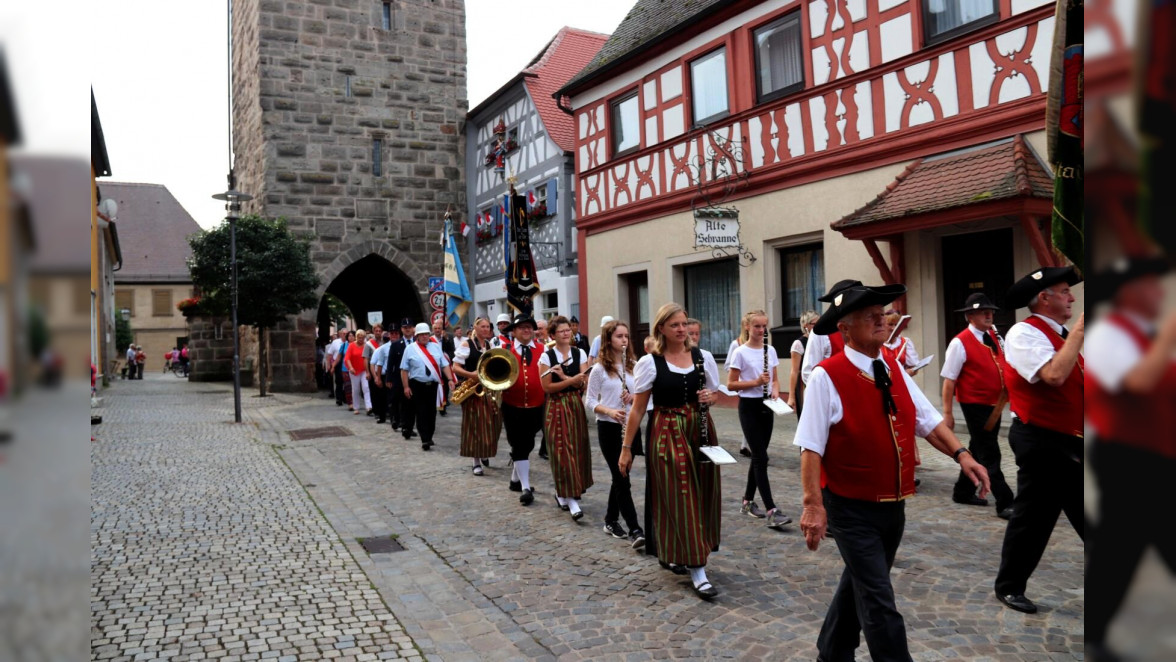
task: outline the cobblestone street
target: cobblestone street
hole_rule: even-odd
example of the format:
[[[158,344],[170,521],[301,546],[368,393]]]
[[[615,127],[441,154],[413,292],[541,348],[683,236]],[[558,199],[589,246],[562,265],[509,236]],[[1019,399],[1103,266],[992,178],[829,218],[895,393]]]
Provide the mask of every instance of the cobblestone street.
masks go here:
[[[105,423],[94,428],[91,599],[92,659],[245,659],[330,657],[357,660],[423,655],[431,659],[662,659],[686,657],[788,660],[814,660],[816,635],[843,564],[831,539],[809,553],[796,526],[778,533],[737,512],[747,463],[724,468],[723,548],[711,557],[708,574],[722,593],[712,604],[699,601],[681,578],[600,531],[610,477],[597,448],[593,448],[595,486],[583,498],[585,517],[578,525],[554,505],[547,463],[533,462],[536,503],[525,509],[509,490],[505,439],[485,476],[475,477],[457,453],[460,414],[438,418],[437,446],[428,454],[370,418],[352,415],[322,394],[243,398],[247,424],[233,426],[230,387],[150,377],[144,382],[122,382],[108,392]],[[906,532],[892,577],[915,659],[1022,660],[1082,659],[1083,546],[1063,518],[1027,591],[1042,609],[1031,617],[1002,608],[991,593],[1005,524],[989,509],[955,505],[949,500],[956,465],[923,443],[922,494],[908,502]],[[799,518],[799,460],[790,444],[795,418],[779,418],[770,454],[772,487],[783,510]],[[368,555],[356,539],[394,533],[406,551]],[[719,409],[715,415],[725,447],[735,452],[739,436],[734,410]],[[287,431],[340,425],[334,436],[295,442]],[[643,508],[643,466],[637,460],[633,493]],[[1006,445],[1006,473],[1016,473]]]

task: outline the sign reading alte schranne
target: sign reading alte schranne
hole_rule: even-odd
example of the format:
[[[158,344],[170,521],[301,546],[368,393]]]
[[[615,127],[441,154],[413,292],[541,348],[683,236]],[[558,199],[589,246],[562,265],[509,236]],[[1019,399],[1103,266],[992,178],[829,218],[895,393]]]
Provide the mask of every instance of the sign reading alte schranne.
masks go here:
[[[733,208],[700,208],[694,210],[695,229],[695,247],[736,247],[740,246],[739,235],[739,225],[738,210]]]

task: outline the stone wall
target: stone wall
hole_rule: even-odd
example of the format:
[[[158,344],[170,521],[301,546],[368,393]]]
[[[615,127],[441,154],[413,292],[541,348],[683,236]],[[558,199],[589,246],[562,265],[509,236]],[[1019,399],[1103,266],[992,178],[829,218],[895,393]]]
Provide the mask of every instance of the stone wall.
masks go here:
[[[459,220],[465,208],[465,188],[463,124],[467,109],[464,1],[458,0],[395,0],[390,3],[389,29],[383,29],[382,3],[369,0],[239,0],[234,3],[234,148],[239,189],[256,197],[244,211],[287,219],[293,232],[311,239],[311,255],[321,278],[320,293],[329,288],[328,272],[339,257],[358,246],[390,244],[395,250],[395,266],[404,274],[420,274],[409,282],[394,285],[413,289],[424,310],[429,275],[441,276],[440,236],[444,212],[450,209]],[[275,391],[313,388],[313,324],[314,310],[288,323],[291,334],[309,333],[306,340],[293,340],[273,364]],[[310,360],[302,366],[307,346]]]
[[[198,316],[188,317],[189,355],[191,363],[189,377],[190,381],[232,381],[233,338],[231,321],[227,318]],[[249,327],[242,327],[240,333],[242,376],[242,386],[251,386],[254,382],[257,362],[256,357],[256,331]],[[220,337],[216,336],[219,328]]]

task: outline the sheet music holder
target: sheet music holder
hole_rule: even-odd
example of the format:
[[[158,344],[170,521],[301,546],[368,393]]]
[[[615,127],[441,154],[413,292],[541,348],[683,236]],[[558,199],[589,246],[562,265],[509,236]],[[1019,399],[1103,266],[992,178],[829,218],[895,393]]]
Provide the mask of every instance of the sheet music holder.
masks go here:
[[[735,464],[737,461],[733,456],[720,446],[715,445],[711,446],[700,446],[701,452],[706,455],[709,460],[716,465]]]
[[[894,329],[886,342],[887,345],[892,344],[896,339],[900,337],[910,323],[911,317],[910,315],[902,315],[896,324]]]
[[[920,360],[913,366],[909,368],[915,372],[917,372],[925,367],[931,363],[935,356],[935,354],[932,354],[925,357]]]
[[[792,413],[794,410],[790,407],[782,399],[776,398],[774,399],[764,399],[763,404],[777,416],[786,415]]]

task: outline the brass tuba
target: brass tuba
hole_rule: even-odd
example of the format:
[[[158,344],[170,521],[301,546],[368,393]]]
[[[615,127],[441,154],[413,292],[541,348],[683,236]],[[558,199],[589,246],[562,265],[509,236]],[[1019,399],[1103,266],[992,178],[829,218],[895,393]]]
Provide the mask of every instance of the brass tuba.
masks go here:
[[[483,353],[479,359],[477,366],[478,377],[468,379],[452,392],[450,399],[452,403],[459,404],[472,396],[481,397],[489,393],[494,396],[512,386],[518,378],[520,369],[518,362],[512,352],[503,348],[494,348]]]

